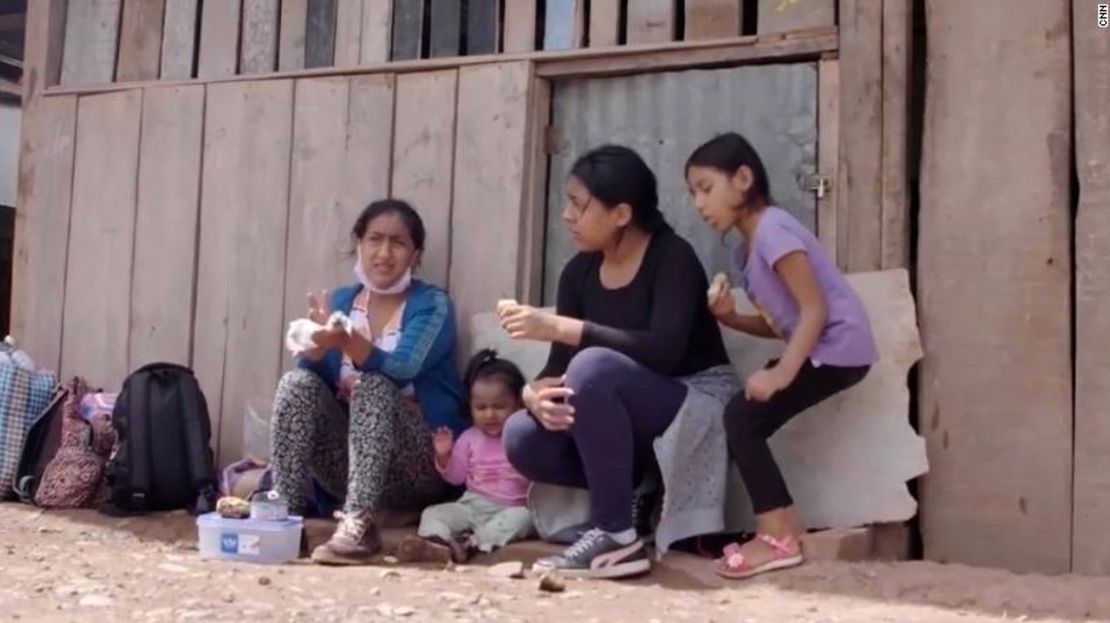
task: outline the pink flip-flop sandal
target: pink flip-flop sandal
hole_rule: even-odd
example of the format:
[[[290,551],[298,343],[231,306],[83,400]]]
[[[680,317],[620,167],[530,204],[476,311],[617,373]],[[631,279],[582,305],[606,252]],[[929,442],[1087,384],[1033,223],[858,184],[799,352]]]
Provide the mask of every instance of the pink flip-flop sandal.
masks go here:
[[[760,534],[755,537],[770,547],[774,556],[769,560],[757,566],[753,566],[745,559],[739,544],[734,543],[727,546],[723,551],[723,555],[717,562],[715,572],[722,577],[730,579],[743,579],[771,571],[789,568],[799,565],[803,562],[804,558],[794,538],[789,536],[780,539],[764,534]]]

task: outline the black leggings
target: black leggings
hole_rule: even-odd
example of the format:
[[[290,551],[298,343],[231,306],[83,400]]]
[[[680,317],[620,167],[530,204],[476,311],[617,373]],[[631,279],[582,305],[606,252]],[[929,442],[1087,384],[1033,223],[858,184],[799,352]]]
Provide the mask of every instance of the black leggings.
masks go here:
[[[756,515],[791,506],[793,502],[780,471],[767,443],[768,438],[798,413],[860,382],[866,375],[870,367],[841,367],[825,365],[816,368],[807,360],[791,385],[777,393],[767,402],[749,401],[742,392],[733,398],[726,407],[724,414],[730,458],[737,466],[750,496]]]

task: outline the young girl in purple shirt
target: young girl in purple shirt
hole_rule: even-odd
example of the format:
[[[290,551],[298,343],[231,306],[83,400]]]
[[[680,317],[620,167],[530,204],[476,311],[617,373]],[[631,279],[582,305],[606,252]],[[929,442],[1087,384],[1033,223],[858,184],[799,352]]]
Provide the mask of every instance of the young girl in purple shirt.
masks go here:
[[[790,214],[773,205],[765,167],[750,142],[734,132],[718,136],[696,149],[687,160],[685,175],[695,207],[703,220],[720,233],[736,228],[742,239],[733,252],[733,271],[759,314],[738,314],[728,285],[711,292],[709,304],[714,317],[724,326],[756,336],[782,339],[787,343],[783,355],[746,379],[745,390],[731,400],[724,413],[731,460],[738,466],[756,513],[757,537],[745,544],[729,546],[718,563],[718,574],[738,579],[803,563],[799,539],[805,530],[766,440],[795,415],[860,382],[878,357],[868,317],[857,295],[822,248],[816,237]]]

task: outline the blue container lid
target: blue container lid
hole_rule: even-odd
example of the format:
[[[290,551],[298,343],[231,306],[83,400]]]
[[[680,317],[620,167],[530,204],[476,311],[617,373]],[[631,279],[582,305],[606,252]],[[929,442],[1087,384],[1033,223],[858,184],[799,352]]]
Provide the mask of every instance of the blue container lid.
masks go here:
[[[287,532],[291,530],[300,530],[303,526],[303,518],[299,516],[291,516],[283,520],[234,519],[222,517],[217,512],[212,512],[197,517],[197,527],[204,527],[222,529],[242,529],[269,532]]]

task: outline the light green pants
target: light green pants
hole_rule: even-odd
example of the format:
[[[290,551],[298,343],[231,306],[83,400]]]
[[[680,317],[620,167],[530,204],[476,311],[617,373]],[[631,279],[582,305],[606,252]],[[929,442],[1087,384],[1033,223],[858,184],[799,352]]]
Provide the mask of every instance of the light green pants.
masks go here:
[[[422,513],[418,534],[422,538],[437,537],[444,540],[449,540],[467,530],[472,530],[480,551],[489,552],[512,541],[528,538],[534,532],[531,514],[526,507],[505,507],[490,501],[482,496],[468,491],[456,502],[440,504],[428,507]]]

